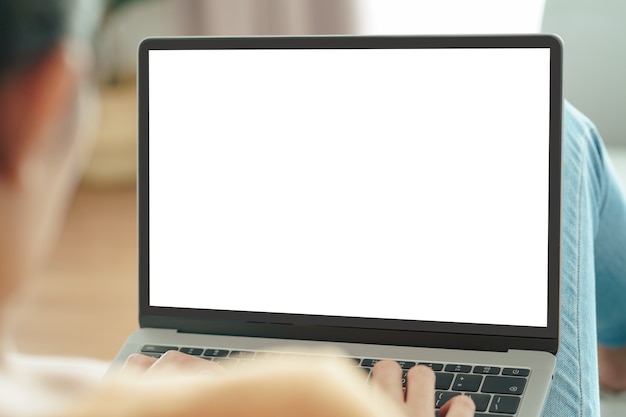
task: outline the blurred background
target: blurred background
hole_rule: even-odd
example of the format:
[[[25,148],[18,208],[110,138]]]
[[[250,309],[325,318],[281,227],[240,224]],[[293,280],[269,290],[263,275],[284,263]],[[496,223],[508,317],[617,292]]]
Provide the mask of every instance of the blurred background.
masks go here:
[[[51,355],[87,356],[107,360],[112,359],[128,334],[137,327],[137,268],[135,171],[136,167],[136,49],[141,39],[148,36],[195,35],[316,34],[423,34],[518,33],[552,32],[561,35],[565,44],[564,92],[567,99],[596,121],[625,184],[626,180],[626,81],[626,3],[622,0],[258,0],[111,0],[97,44],[98,69],[101,109],[96,148],[81,185],[70,208],[65,229],[44,276],[32,281],[24,294],[22,303],[14,308],[16,345],[24,352]]]

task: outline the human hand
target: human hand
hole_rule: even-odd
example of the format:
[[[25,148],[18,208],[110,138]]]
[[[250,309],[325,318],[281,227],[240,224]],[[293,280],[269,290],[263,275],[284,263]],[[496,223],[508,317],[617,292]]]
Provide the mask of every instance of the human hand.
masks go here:
[[[222,375],[225,369],[215,362],[206,360],[195,356],[185,354],[178,351],[167,351],[159,359],[137,353],[129,356],[120,371],[120,376],[142,376],[151,377],[160,376],[173,373],[191,375],[195,374],[218,375]]]
[[[408,371],[406,379],[406,391],[403,390],[402,381],[402,369],[395,361],[382,361],[375,364],[371,378],[374,385],[387,394],[390,399],[402,410],[407,417],[433,417],[435,408],[435,374],[431,369],[425,366],[415,366]],[[469,397],[458,395],[449,400],[439,411],[442,417],[474,417],[475,404]]]
[[[158,359],[139,354],[131,355],[120,372],[122,376],[141,376],[150,379],[170,375],[196,375],[216,381],[219,385],[211,387],[214,390],[238,380],[239,389],[234,391],[241,392],[244,385],[252,380],[257,380],[256,387],[252,384],[249,388],[257,392],[267,391],[266,400],[273,397],[278,405],[284,399],[279,393],[289,397],[289,390],[298,390],[298,387],[308,390],[311,398],[317,398],[316,405],[321,407],[325,397],[328,403],[324,413],[332,416],[331,411],[337,411],[350,404],[356,409],[365,407],[352,415],[379,415],[374,410],[384,408],[387,402],[404,417],[433,417],[435,413],[435,375],[430,368],[418,365],[407,372],[406,393],[402,385],[402,369],[395,361],[381,361],[374,366],[371,379],[374,390],[386,398],[368,397],[366,388],[356,391],[344,389],[348,387],[357,388],[359,379],[352,372],[346,373],[349,368],[340,362],[330,361],[323,361],[317,364],[303,362],[281,361],[265,364],[260,373],[228,372],[217,363],[171,350]],[[475,409],[473,401],[468,397],[459,395],[448,401],[439,411],[441,417],[473,417]],[[343,392],[345,403],[339,407],[337,397]],[[286,388],[283,384],[291,378],[295,379]],[[398,415],[388,408],[386,415]],[[347,385],[339,381],[348,376]],[[298,370],[297,374],[291,374],[290,370]],[[319,393],[320,387],[325,387]]]

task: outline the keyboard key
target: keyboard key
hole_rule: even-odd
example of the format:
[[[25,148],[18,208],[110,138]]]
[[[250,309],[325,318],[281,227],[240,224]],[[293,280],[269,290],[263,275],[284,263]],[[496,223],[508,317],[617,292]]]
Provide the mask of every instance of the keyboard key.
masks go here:
[[[496,395],[494,397],[489,411],[494,413],[515,414],[517,411],[518,406],[520,401],[520,397],[502,396]]]
[[[454,376],[454,374],[450,373],[436,372],[436,384],[435,388],[438,390],[446,390],[450,389]]]
[[[502,375],[525,377],[529,375],[529,369],[519,368],[504,368],[502,372]]]
[[[448,372],[463,373],[467,373],[471,372],[472,367],[469,365],[465,365],[451,364],[445,366],[445,371]]]
[[[494,415],[492,414],[479,413],[475,413],[474,416],[475,417],[494,417]],[[438,409],[436,410],[435,411],[435,417],[441,417],[440,411]]]
[[[200,348],[199,348],[184,347],[180,349],[180,352],[191,355],[199,356],[200,355],[204,352],[204,349]]]
[[[468,393],[467,396],[471,398],[474,402],[476,407],[476,411],[486,411],[490,401],[491,397],[490,395],[484,394]]]
[[[435,398],[435,406],[437,409],[444,405],[447,401],[455,396],[460,395],[462,394],[457,392],[452,392],[436,391]]]
[[[397,363],[402,367],[400,368],[408,370],[416,365],[416,362],[410,361],[397,361]]]
[[[494,415],[493,414],[479,413],[478,412],[474,414],[474,417],[494,417]],[[435,410],[435,417],[441,417],[440,411],[439,410]]]
[[[216,357],[224,357],[228,356],[229,352],[228,350],[219,349],[215,349],[209,348],[204,351],[203,356]]]
[[[484,394],[480,394],[468,393],[469,394],[464,394],[473,400],[476,406],[476,411],[486,411],[487,407],[492,396]],[[437,409],[444,405],[447,401],[454,397],[458,395],[464,395],[459,392],[441,391],[436,391],[435,400],[435,406]]]
[[[460,374],[462,375],[457,375],[452,386],[452,390],[456,391],[460,391],[477,392],[479,388],[483,378],[481,375],[470,375]]]
[[[143,352],[140,354],[150,357],[159,359],[157,358],[159,358],[163,355],[159,353]]]
[[[368,367],[372,367],[378,362],[384,360],[382,359],[363,359],[361,363],[361,366]],[[411,361],[396,361],[401,367],[403,369],[409,369],[416,365],[416,363]]]
[[[408,369],[403,369],[402,373],[401,380],[403,387],[406,387],[407,379],[407,375],[409,371]],[[366,369],[372,369],[370,368],[363,368]]]
[[[170,350],[178,350],[178,348],[173,346],[148,345],[144,345],[141,350],[142,353],[158,353],[162,354]]]
[[[496,375],[500,373],[501,368],[497,367],[487,366],[475,366],[473,372],[475,374],[494,374]]]
[[[379,361],[381,360],[377,359],[363,359],[361,363],[361,366],[368,367],[372,367]]]
[[[437,363],[424,362],[420,362],[419,365],[423,365],[429,367],[434,371],[437,372],[443,370],[443,364]]]
[[[524,378],[495,376],[486,376],[481,392],[500,394],[507,394],[520,395],[522,394],[527,380]]]
[[[238,363],[238,359],[229,358],[223,357],[212,357],[212,360],[217,363],[224,366],[234,366]]]
[[[252,351],[232,351],[229,356],[231,358],[244,359],[251,359],[255,357],[256,352]]]

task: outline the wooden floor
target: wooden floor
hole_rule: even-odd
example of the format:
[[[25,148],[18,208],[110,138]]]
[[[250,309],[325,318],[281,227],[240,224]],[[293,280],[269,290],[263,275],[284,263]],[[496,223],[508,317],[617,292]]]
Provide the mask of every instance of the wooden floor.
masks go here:
[[[137,328],[137,254],[136,231],[136,193],[134,187],[113,189],[81,188],[77,193],[70,208],[64,230],[43,274],[27,284],[18,305],[9,310],[16,345],[21,352],[51,355],[66,355],[91,357],[108,360],[112,359],[129,333]]]

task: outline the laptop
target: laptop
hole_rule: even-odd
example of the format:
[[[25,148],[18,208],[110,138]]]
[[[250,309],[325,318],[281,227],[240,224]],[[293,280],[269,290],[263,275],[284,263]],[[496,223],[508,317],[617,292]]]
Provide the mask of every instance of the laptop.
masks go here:
[[[397,360],[405,370],[416,364],[427,364],[437,373],[436,407],[461,392],[474,398],[479,415],[540,416],[554,371],[559,334],[561,107],[562,46],[558,38],[548,35],[508,36],[350,36],[190,38],[151,38],[143,41],[138,50],[139,160],[139,329],[130,336],[114,361],[117,366],[135,351],[157,357],[171,349],[236,366],[255,359],[337,348],[366,372],[380,359]]]

